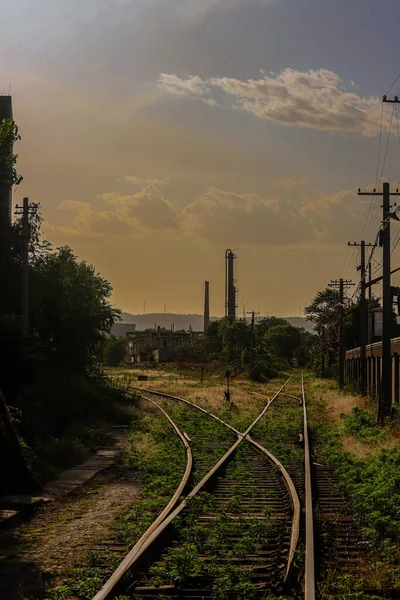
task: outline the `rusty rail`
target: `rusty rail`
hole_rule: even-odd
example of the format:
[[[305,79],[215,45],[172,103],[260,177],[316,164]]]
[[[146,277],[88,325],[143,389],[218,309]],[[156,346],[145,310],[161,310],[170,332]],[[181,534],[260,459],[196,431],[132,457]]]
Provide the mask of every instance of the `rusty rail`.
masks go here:
[[[256,447],[263,452],[280,468],[290,495],[293,508],[293,520],[291,542],[285,577],[285,582],[289,573],[298,539],[300,509],[297,492],[289,475],[279,461],[264,448],[252,439],[249,434],[253,428],[264,415],[272,403],[282,391],[291,379],[291,376],[268,402],[268,403],[243,434],[214,414],[187,400],[167,394],[133,386],[132,389],[183,402],[199,410],[234,431],[238,438],[224,455],[193,489],[177,507],[156,526],[152,525],[132,549],[113,574],[92,600],[110,600],[116,587],[126,575],[128,571],[145,551],[183,510],[190,501],[218,471],[245,438]]]
[[[293,561],[300,534],[300,525],[301,507],[299,497],[293,481],[286,469],[275,456],[245,433],[243,434],[222,419],[198,405],[186,399],[160,392],[147,390],[147,392],[159,396],[182,402],[195,408],[213,418],[232,430],[239,436],[246,437],[248,441],[265,454],[281,471],[291,501],[293,512],[292,529],[289,553],[284,581],[287,581]],[[294,395],[283,393],[281,388],[276,392],[274,392],[275,396],[271,399],[260,393],[250,392],[265,398],[269,401],[266,406],[251,427],[253,427],[262,417],[268,409],[272,402],[280,395],[291,398],[303,403],[302,399]],[[143,391],[143,388],[132,386],[133,389]],[[285,383],[283,387],[285,387],[293,376],[291,376]]]
[[[93,600],[101,600],[108,598],[127,571],[142,553],[145,545],[147,541],[168,515],[176,504],[184,489],[188,482],[191,473],[193,461],[192,452],[187,437],[180,430],[164,409],[151,399],[143,395],[141,397],[156,406],[165,416],[181,440],[186,449],[187,462],[184,474],[178,487],[168,503],[152,524],[140,538],[101,589],[96,595]]]
[[[306,519],[305,528],[305,594],[304,596],[305,600],[315,600],[315,568],[314,545],[314,525],[313,504],[311,474],[311,460],[309,444],[307,411],[304,387],[304,378],[302,374],[302,389],[304,433],[304,455],[305,477],[305,515]]]

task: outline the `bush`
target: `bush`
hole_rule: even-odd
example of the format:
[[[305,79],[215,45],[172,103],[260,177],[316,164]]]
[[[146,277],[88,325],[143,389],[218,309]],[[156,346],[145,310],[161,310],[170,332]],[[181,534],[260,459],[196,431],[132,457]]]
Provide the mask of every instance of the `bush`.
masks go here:
[[[119,338],[111,337],[107,342],[104,352],[104,361],[107,366],[115,367],[119,365],[124,359],[125,355],[125,341],[123,338]]]

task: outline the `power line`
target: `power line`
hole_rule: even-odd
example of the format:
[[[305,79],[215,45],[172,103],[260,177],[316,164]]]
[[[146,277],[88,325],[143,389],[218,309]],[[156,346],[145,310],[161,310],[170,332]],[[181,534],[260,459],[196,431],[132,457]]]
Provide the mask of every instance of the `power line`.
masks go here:
[[[381,171],[380,182],[382,179],[383,173],[386,161],[391,131],[392,125],[395,109],[395,103],[393,106],[391,118],[389,128],[384,158]]]
[[[382,102],[381,107],[380,127],[378,143],[377,160],[375,176],[375,189],[378,184],[378,177],[380,160],[381,144],[382,136],[383,114],[383,104]],[[368,231],[372,220],[373,212],[373,208],[375,205],[375,195],[371,199],[369,207],[363,228],[359,236],[362,237],[366,227],[367,223],[369,223],[366,230],[366,234]]]
[[[385,95],[387,96],[399,79],[400,77],[400,71],[399,73],[390,87]]]

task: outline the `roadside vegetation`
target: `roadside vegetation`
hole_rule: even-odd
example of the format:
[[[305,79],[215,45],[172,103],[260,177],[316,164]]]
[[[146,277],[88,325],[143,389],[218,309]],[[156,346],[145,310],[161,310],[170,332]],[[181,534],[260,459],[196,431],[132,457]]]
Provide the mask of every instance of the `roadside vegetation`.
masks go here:
[[[121,313],[110,303],[112,287],[92,266],[77,258],[70,247],[55,248],[42,238],[40,206],[32,202],[29,207],[28,230],[28,289],[24,288],[21,270],[25,260],[23,218],[20,214],[13,223],[9,223],[8,210],[0,210],[0,280],[2,292],[0,299],[0,453],[9,459],[0,466],[0,494],[30,491],[62,469],[81,461],[89,450],[105,442],[111,423],[121,421],[123,414],[119,407],[122,397],[98,372],[98,365],[108,338],[107,334]],[[17,156],[12,149],[20,138],[18,128],[11,119],[0,121],[0,195],[4,200],[11,188],[18,185],[22,179],[16,168]],[[28,313],[23,316],[25,294],[29,298]],[[112,350],[108,344],[107,356],[112,360]]]
[[[384,427],[376,425],[376,408],[371,400],[355,396],[347,392],[340,393],[334,383],[321,380],[314,381],[310,378],[307,383],[310,425],[317,439],[317,444],[314,450],[316,460],[333,467],[339,479],[340,490],[348,496],[365,538],[369,543],[368,560],[357,569],[357,574],[338,574],[333,571],[330,580],[324,582],[321,591],[321,598],[327,600],[333,597],[341,599],[374,599],[373,589],[377,594],[395,589],[400,591],[400,517],[399,513],[400,499],[400,422],[396,419]],[[335,403],[343,409],[341,413],[334,409]]]

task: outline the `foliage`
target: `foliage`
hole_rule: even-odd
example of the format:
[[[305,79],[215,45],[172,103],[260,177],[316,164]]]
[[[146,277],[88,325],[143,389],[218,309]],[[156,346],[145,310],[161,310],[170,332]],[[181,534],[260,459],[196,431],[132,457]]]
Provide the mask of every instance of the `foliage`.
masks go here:
[[[369,411],[360,409],[358,407],[354,407],[351,414],[344,417],[344,432],[353,434],[363,443],[375,443],[384,440],[387,436],[386,428],[376,427],[376,420],[372,414]]]
[[[276,375],[279,370],[288,368],[287,358],[293,358],[293,352],[302,352],[303,365],[308,363],[311,352],[307,333],[303,330],[292,326],[286,320],[275,317],[268,317],[253,325],[244,319],[234,319],[230,317],[226,317],[218,321],[211,322],[205,333],[204,343],[204,352],[210,358],[226,364],[232,369],[238,372],[246,371],[253,380],[261,382]]]
[[[264,340],[268,347],[271,346],[277,349],[281,356],[291,361],[294,356],[295,351],[300,347],[302,340],[301,330],[290,324],[286,324],[284,325],[277,325],[268,330],[264,337]]]
[[[281,325],[283,326],[288,324],[287,320],[283,318],[272,316],[268,316],[258,321],[255,326],[256,333],[256,337],[260,342],[264,338],[265,334],[272,328]]]
[[[10,190],[13,186],[18,185],[22,180],[22,176],[16,171],[16,164],[18,157],[13,151],[13,147],[14,143],[21,139],[19,133],[18,127],[12,119],[3,119],[0,123],[0,187],[1,193]]]
[[[111,335],[107,340],[105,344],[104,353],[104,361],[107,366],[118,366],[123,360],[125,356],[125,349],[126,343],[123,338],[117,338]]]
[[[398,508],[400,504],[400,448],[396,447],[388,450],[382,450],[375,454],[364,459],[358,459],[343,450],[339,428],[329,424],[327,420],[322,420],[323,414],[318,416],[318,423],[313,426],[318,437],[321,450],[320,458],[335,468],[341,484],[350,496],[360,520],[364,525],[371,536],[378,543],[383,543],[388,540],[400,540],[400,521]],[[375,443],[377,437],[370,432],[374,427],[379,433],[380,427],[371,425],[371,418],[366,416],[364,411],[356,411],[348,421],[352,430],[361,431],[363,440]]]
[[[318,292],[309,306],[304,309],[307,319],[314,323],[318,338],[318,351],[321,361],[319,365],[319,375],[325,375],[325,359],[327,362],[328,366],[332,367],[335,363],[337,359],[337,352],[339,347],[338,330],[340,314],[340,298],[338,290],[330,288],[326,288]]]
[[[30,308],[31,324],[36,331],[43,347],[47,360],[58,363],[77,372],[83,372],[98,362],[105,336],[120,314],[108,301],[112,291],[111,285],[96,272],[93,266],[89,265],[84,261],[78,261],[70,248],[64,246],[53,253],[40,256],[35,260],[31,273],[31,304]]]
[[[251,574],[250,570],[243,567],[238,567],[231,564],[219,565],[214,571],[215,579],[213,585],[213,597],[216,600],[250,600],[256,597],[257,593],[251,581]]]
[[[181,344],[173,349],[173,359],[184,359],[188,360],[201,361],[205,359],[204,350],[203,346],[199,340],[192,340],[192,342],[186,341]]]

